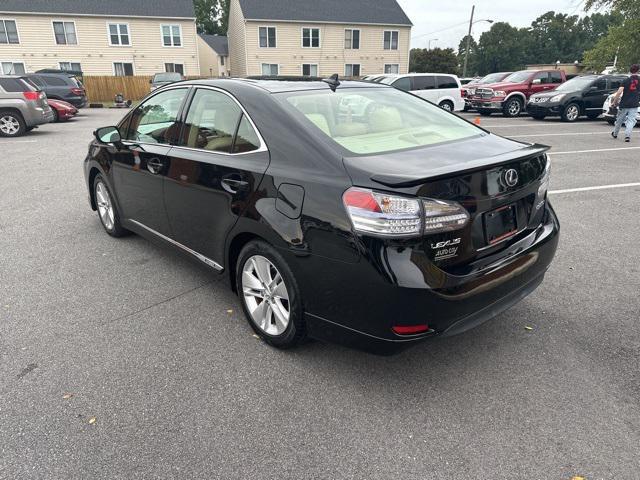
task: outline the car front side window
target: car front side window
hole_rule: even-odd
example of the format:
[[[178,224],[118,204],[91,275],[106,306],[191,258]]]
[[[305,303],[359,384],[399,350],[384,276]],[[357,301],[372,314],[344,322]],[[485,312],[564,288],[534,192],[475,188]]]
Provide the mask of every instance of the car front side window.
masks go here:
[[[177,120],[179,111],[188,90],[184,88],[164,91],[154,96],[136,108],[132,114],[131,119],[127,133],[126,140],[148,143],[169,144],[177,135],[178,124]]]

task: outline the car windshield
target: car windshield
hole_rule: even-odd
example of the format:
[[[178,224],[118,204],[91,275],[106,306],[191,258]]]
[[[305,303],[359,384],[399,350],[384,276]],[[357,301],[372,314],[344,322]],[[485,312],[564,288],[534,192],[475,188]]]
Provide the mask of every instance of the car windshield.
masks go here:
[[[533,72],[531,71],[525,71],[527,70],[523,71],[515,72],[510,75],[504,79],[504,82],[513,83],[520,83],[524,82],[531,76]]]
[[[482,84],[486,84],[495,83],[501,81],[501,80],[504,75],[503,73],[494,73],[486,76],[479,80],[477,83]]]
[[[329,89],[320,91],[288,92],[277,94],[284,106],[298,118],[303,125],[321,132],[347,150],[355,154],[369,155],[430,145],[473,137],[485,133],[471,124],[420,98],[392,88],[344,88],[332,93]]]
[[[166,72],[168,73],[159,73],[154,76],[153,81],[154,83],[161,82],[171,82],[183,80],[180,74],[171,72],[172,73]]]
[[[595,82],[598,78],[590,77],[576,77],[564,83],[557,87],[554,91],[559,92],[564,92],[579,91],[584,89],[588,87]]]

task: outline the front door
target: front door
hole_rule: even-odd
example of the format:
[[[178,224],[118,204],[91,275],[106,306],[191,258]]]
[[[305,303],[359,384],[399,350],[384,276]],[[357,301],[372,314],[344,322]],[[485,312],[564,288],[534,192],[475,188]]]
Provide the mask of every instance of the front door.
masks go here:
[[[189,88],[177,88],[158,93],[136,108],[132,113],[127,132],[123,132],[123,142],[126,148],[115,154],[113,164],[113,181],[117,199],[123,218],[140,224],[148,229],[166,236],[170,231],[163,200],[163,192],[164,178],[168,171],[168,154],[172,143],[177,135],[179,113]]]
[[[224,247],[227,235],[254,195],[269,164],[269,154],[251,122],[239,105],[231,96],[217,89],[197,88],[193,95],[178,145],[171,149],[164,191],[164,199],[173,239],[206,258],[205,262],[211,264],[208,260],[224,266]]]
[[[584,94],[584,105],[587,114],[591,113],[593,114],[602,112],[602,107],[608,95],[607,85],[607,81],[604,77],[594,82]]]

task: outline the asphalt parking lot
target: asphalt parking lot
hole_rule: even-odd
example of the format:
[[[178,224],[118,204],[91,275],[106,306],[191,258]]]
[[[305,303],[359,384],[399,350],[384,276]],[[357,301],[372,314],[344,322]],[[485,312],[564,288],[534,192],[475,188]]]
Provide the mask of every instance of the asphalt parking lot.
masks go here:
[[[588,479],[639,479],[640,411],[640,224],[637,211],[640,198],[640,128],[629,145],[609,138],[610,127],[601,120],[567,124],[551,119],[541,122],[527,118],[481,117],[482,126],[497,134],[552,146],[552,202],[563,225],[558,255],[542,286],[528,298],[493,320],[463,335],[426,343],[395,357],[379,357],[317,342],[289,352],[276,351],[255,338],[242,316],[237,298],[206,270],[178,255],[135,236],[117,240],[106,235],[88,204],[81,165],[94,127],[115,124],[124,111],[86,109],[70,124],[48,124],[19,139],[0,139],[0,479],[152,479],[568,479],[578,475]]]

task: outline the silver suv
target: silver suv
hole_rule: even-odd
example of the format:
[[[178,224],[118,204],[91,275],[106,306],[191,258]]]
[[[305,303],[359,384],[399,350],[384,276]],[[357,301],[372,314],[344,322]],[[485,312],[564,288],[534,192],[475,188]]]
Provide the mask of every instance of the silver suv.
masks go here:
[[[12,75],[8,76],[2,75],[0,79],[0,136],[9,137],[17,137],[34,128],[38,125],[50,122],[54,119],[54,114],[47,102],[47,98],[45,93],[37,89],[37,87],[24,77]]]

